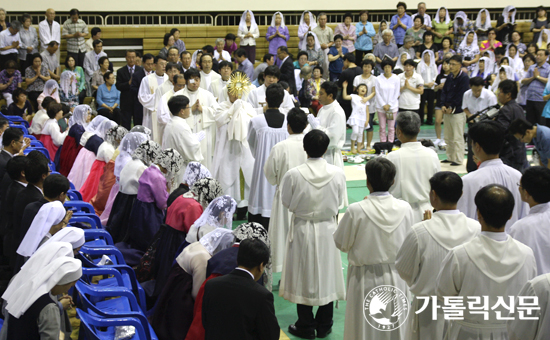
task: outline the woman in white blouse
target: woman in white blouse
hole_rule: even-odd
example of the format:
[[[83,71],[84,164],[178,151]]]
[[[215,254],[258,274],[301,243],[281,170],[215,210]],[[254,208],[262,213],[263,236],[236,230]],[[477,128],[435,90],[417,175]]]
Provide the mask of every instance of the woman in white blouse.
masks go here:
[[[248,58],[253,65],[255,63],[256,49],[256,40],[259,36],[259,30],[257,25],[255,19],[253,12],[249,10],[245,10],[242,15],[239,25],[238,33],[237,35],[240,39],[240,48],[244,49]]]
[[[400,81],[397,75],[392,73],[394,65],[392,60],[384,60],[381,64],[384,73],[376,78],[375,87],[376,109],[378,114],[380,129],[380,142],[393,142],[395,135],[395,120],[397,115],[400,91]],[[388,135],[386,135],[386,123],[388,126]]]
[[[422,77],[424,81],[424,91],[421,97],[420,110],[420,114],[422,121],[424,116],[424,107],[427,105],[428,120],[431,121],[434,116],[435,92],[434,88],[436,79],[438,74],[438,70],[435,61],[435,56],[432,50],[425,50],[422,54],[421,59],[417,67],[417,71]],[[441,128],[442,114],[439,118],[437,112],[435,112],[435,129],[437,141],[441,141]]]
[[[58,149],[63,143],[65,139],[68,134],[68,129],[62,133],[60,131],[60,127],[58,121],[63,118],[63,112],[61,104],[53,103],[49,105],[47,110],[47,114],[49,118],[44,124],[41,134],[40,139],[45,147],[49,151],[52,162]]]

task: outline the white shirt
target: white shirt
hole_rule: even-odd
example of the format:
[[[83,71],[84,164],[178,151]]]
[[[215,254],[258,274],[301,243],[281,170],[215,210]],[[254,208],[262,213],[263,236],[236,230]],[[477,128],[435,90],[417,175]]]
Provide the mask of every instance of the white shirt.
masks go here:
[[[211,70],[208,74],[203,71],[200,71],[201,76],[200,87],[206,90],[210,88],[211,83],[221,78],[221,76],[217,73],[216,72]]]
[[[424,16],[424,20],[423,25],[426,25],[426,27],[432,27],[432,21],[431,16],[425,13]],[[411,16],[413,24],[414,24],[414,18],[420,13],[416,13]]]
[[[39,36],[42,50],[46,49],[46,48],[50,41],[55,41],[61,44],[61,30],[60,25],[57,21],[53,21],[51,27],[47,20],[44,20],[39,23]]]
[[[33,119],[29,131],[32,134],[38,135],[42,133],[42,130],[46,121],[50,118],[49,117],[46,112],[46,110],[42,109],[43,110],[38,110]]]
[[[414,93],[410,90],[405,88],[401,93],[399,99],[399,109],[406,109],[415,110],[419,109],[421,96],[422,95]],[[408,78],[409,85],[415,88],[423,88],[424,81],[421,75],[413,71],[412,77]],[[406,77],[405,72],[398,75],[400,82],[400,86],[404,88]]]
[[[353,84],[354,88],[355,88],[361,84],[365,84],[367,87],[367,91],[366,96],[367,96],[371,95],[376,83],[376,77],[372,75],[368,76],[370,77],[366,79],[361,75],[359,75],[354,78]],[[375,97],[373,97],[370,101],[369,99],[368,105],[370,106],[375,104]]]
[[[497,104],[497,98],[493,92],[485,88],[483,88],[479,97],[475,97],[471,89],[465,92],[463,96],[463,100],[462,109],[468,109],[471,114],[474,114],[486,108]]]
[[[3,47],[11,46],[14,41],[19,41],[20,46],[22,43],[20,39],[19,32],[18,32],[14,35],[12,35],[9,29],[9,27],[1,32],[0,33],[0,48],[5,48]],[[17,48],[11,48],[6,50],[0,51],[0,55],[5,55],[14,53],[18,53],[18,52]]]
[[[400,87],[400,80],[398,76],[393,74],[390,78],[387,78],[382,74],[376,78],[375,88],[376,92],[375,98],[376,100],[376,110],[379,112],[384,112],[383,106],[390,104],[390,110],[394,112],[398,110],[399,103]]]
[[[108,55],[103,51],[98,54],[96,54],[93,50],[91,51],[86,53],[83,65],[84,70],[88,79],[90,79],[95,71],[96,71],[100,68],[98,63],[100,58]]]

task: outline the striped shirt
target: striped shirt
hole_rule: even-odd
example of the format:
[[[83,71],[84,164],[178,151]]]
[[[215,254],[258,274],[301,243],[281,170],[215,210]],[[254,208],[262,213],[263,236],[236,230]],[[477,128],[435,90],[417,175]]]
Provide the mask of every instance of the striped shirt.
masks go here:
[[[88,28],[86,23],[80,18],[75,24],[70,18],[64,22],[62,31],[62,35],[69,35],[74,34],[78,32],[87,35],[88,33]],[[67,51],[71,53],[76,53],[81,52],[85,53],[87,50],[84,36],[76,38],[67,38]]]
[[[543,95],[544,90],[547,85],[536,79],[535,79],[529,83],[526,93],[526,100],[529,101],[544,102]],[[550,66],[548,63],[544,63],[541,67],[534,65],[530,66],[525,78],[531,78],[535,74],[533,74],[535,67],[537,67],[542,78],[548,78],[550,71]]]

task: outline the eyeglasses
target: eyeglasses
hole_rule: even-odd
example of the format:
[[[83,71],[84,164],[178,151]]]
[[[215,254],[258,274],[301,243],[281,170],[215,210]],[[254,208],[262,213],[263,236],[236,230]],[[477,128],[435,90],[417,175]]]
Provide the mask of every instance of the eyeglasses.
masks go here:
[[[448,63],[452,66],[459,66],[462,64],[456,63]]]

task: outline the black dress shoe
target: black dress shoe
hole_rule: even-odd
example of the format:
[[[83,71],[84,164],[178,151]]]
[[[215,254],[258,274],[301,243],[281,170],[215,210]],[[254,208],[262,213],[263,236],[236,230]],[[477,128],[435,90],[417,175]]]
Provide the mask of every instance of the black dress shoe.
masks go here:
[[[426,121],[425,124],[428,125],[434,125],[434,122],[432,121]]]
[[[332,328],[329,329],[325,331],[317,331],[317,338],[324,338],[332,332]]]
[[[288,327],[288,329],[289,333],[300,338],[307,339],[315,339],[315,330],[313,329],[300,329],[298,328],[293,324]]]
[[[451,161],[447,159],[443,160],[442,159],[441,163],[451,163]]]
[[[461,164],[454,162],[453,162],[449,165],[454,166],[460,166]]]

